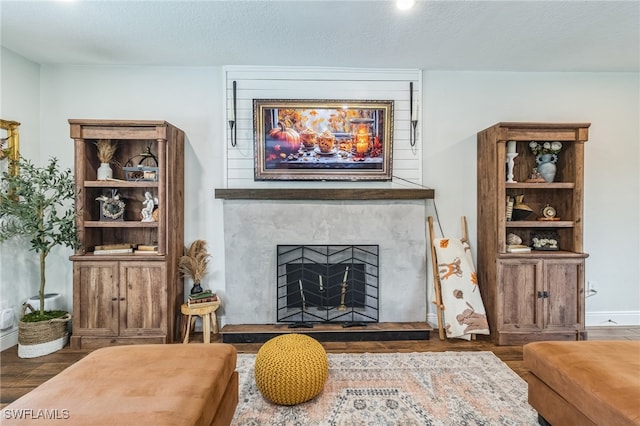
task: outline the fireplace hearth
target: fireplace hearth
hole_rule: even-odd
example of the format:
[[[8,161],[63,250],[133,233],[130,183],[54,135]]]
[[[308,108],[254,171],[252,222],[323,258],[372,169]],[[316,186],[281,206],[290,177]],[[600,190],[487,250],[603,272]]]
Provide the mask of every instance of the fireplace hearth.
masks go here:
[[[312,327],[312,323],[342,323],[346,326],[378,322],[379,300],[379,245],[277,245],[277,322],[290,323],[290,327]]]

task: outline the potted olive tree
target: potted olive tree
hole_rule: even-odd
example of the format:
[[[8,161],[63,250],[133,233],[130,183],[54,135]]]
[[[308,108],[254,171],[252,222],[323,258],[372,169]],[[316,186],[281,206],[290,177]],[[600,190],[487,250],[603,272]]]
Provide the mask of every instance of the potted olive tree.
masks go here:
[[[18,173],[3,172],[0,194],[0,242],[15,238],[24,238],[28,243],[31,250],[39,254],[40,283],[38,291],[40,310],[25,314],[26,304],[23,308],[23,315],[19,322],[18,340],[19,344],[18,353],[20,357],[26,358],[44,355],[62,349],[68,340],[67,325],[71,315],[64,311],[45,311],[46,258],[54,247],[61,246],[76,248],[79,244],[76,228],[74,199],[75,195],[74,179],[70,169],[61,169],[56,158],[51,158],[46,166],[38,167],[25,158],[21,157],[13,163],[17,167]]]

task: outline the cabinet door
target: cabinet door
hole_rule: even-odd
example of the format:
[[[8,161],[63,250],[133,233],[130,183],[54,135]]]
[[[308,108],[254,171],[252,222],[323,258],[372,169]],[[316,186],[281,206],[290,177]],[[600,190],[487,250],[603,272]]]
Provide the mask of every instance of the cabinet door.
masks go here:
[[[584,314],[584,260],[568,259],[544,260],[545,278],[545,288],[547,296],[543,300],[545,316],[544,321],[544,327],[549,330],[560,329],[582,329],[584,326],[583,322]]]
[[[120,277],[121,281],[120,292],[120,336],[126,337],[167,335],[167,298],[165,276],[166,267],[164,262],[132,262],[120,262]]]
[[[79,336],[85,335],[96,336],[113,337],[118,335],[118,285],[119,277],[118,262],[78,262],[74,263],[74,297],[73,334]]]
[[[542,289],[542,261],[535,259],[528,260],[498,260],[498,281],[500,289],[498,297],[497,322],[500,331],[511,331],[530,332],[540,331],[542,326],[542,306],[538,301],[538,291]]]

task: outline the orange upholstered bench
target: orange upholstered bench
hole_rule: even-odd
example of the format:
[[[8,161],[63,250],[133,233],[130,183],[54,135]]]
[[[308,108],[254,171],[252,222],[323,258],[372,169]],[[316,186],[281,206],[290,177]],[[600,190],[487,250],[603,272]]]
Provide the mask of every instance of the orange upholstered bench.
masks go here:
[[[238,400],[238,374],[236,370],[237,351],[229,344],[204,344],[130,345],[98,349],[3,409],[1,415],[3,425],[24,424],[48,424],[45,419],[57,419],[56,424],[73,425],[229,425],[233,416]]]
[[[528,400],[531,406],[538,411],[541,424],[562,425],[617,425],[640,425],[640,341],[576,341],[572,342],[536,342],[525,345],[523,349],[524,366],[531,372],[527,377],[528,387]]]

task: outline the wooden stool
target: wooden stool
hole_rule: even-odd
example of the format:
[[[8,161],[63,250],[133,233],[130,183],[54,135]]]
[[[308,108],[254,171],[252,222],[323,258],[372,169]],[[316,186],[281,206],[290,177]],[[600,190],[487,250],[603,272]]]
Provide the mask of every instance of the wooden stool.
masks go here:
[[[186,303],[181,305],[181,314],[188,316],[185,326],[183,343],[188,343],[190,333],[195,326],[196,316],[202,317],[203,329],[203,337],[204,343],[210,343],[210,336],[212,329],[214,334],[218,334],[218,329],[216,311],[220,305],[220,298],[216,302],[206,303],[206,306],[190,306]]]

